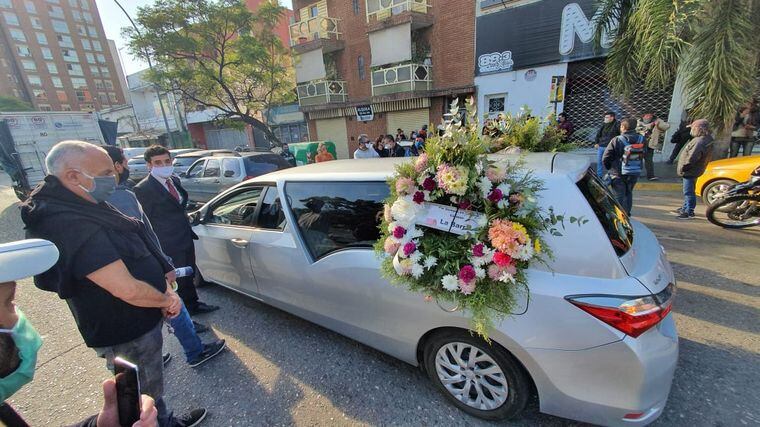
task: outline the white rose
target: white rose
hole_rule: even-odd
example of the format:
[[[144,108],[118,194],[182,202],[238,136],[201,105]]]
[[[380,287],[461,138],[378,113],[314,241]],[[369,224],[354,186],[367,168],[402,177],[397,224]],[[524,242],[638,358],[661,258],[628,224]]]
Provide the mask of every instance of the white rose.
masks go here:
[[[442,278],[442,284],[443,288],[449,291],[456,291],[458,288],[458,280],[456,276],[451,275],[447,275]]]
[[[405,196],[397,199],[393,204],[391,208],[391,212],[393,217],[397,222],[407,226],[407,229],[413,224],[419,211],[419,205],[413,202],[411,196]]]

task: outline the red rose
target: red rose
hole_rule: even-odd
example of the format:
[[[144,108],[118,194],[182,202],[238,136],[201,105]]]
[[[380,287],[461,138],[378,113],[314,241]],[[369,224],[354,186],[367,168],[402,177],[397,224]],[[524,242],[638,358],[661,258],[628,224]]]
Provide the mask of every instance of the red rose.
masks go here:
[[[459,272],[458,277],[462,282],[466,283],[470,283],[474,281],[476,277],[476,273],[472,265],[466,265],[461,268]]]
[[[417,248],[415,243],[413,242],[407,242],[403,247],[404,257],[408,257],[413,253],[415,252]]]
[[[503,192],[499,189],[497,188],[492,190],[490,194],[488,196],[488,200],[494,203],[501,201],[503,197]]]
[[[413,201],[418,204],[422,204],[424,201],[424,193],[419,191],[417,191],[413,196]]]
[[[478,243],[472,247],[472,251],[474,256],[478,257],[482,257],[485,255],[484,250],[484,246],[482,243]]]
[[[467,210],[471,208],[472,206],[471,202],[468,200],[463,200],[459,203],[458,207],[461,209]]]
[[[406,231],[406,229],[400,226],[396,226],[393,231],[393,235],[396,239],[400,239],[405,235]]]
[[[429,177],[423,181],[422,185],[423,189],[427,191],[431,191],[435,190],[436,186],[435,180]]]
[[[512,257],[504,253],[498,251],[494,253],[494,263],[500,267],[506,267],[513,263],[511,262],[513,261]]]

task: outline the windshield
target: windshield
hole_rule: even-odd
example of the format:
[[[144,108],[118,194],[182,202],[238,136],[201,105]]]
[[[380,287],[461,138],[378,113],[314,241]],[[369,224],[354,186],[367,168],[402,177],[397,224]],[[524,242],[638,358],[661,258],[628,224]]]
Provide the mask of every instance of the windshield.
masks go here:
[[[194,163],[194,162],[200,158],[201,157],[179,157],[174,159],[173,164],[176,167],[188,167]]]
[[[622,256],[629,250],[633,243],[634,232],[628,216],[604,185],[590,169],[586,174],[577,184],[580,190],[592,208],[596,216],[605,230],[608,237],[618,256]]]

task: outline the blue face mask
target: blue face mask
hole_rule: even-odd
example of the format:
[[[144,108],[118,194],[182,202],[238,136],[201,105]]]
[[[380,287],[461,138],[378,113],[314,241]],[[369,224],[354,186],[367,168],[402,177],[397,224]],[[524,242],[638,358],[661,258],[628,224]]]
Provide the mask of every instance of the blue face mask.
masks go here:
[[[85,191],[98,203],[107,201],[111,194],[113,194],[116,188],[116,180],[114,176],[93,177],[80,170],[78,171],[93,181],[93,188],[89,190],[81,185],[78,186]]]
[[[18,320],[15,326],[11,330],[4,329],[0,329],[0,333],[10,334],[18,351],[19,357],[21,361],[17,369],[5,377],[0,378],[0,402],[4,401],[26,384],[32,381],[35,371],[37,358],[37,354],[42,344],[42,339],[38,333],[26,318],[22,311],[16,307],[16,312],[18,316]]]

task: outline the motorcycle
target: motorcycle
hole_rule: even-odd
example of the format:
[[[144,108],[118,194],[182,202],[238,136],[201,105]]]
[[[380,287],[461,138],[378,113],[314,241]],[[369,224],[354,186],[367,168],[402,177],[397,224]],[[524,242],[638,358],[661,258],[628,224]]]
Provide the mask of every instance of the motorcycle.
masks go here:
[[[716,202],[707,208],[706,217],[712,223],[721,227],[731,229],[737,229],[750,227],[760,225],[760,166],[752,172],[750,180],[729,187],[724,193],[717,195]]]

